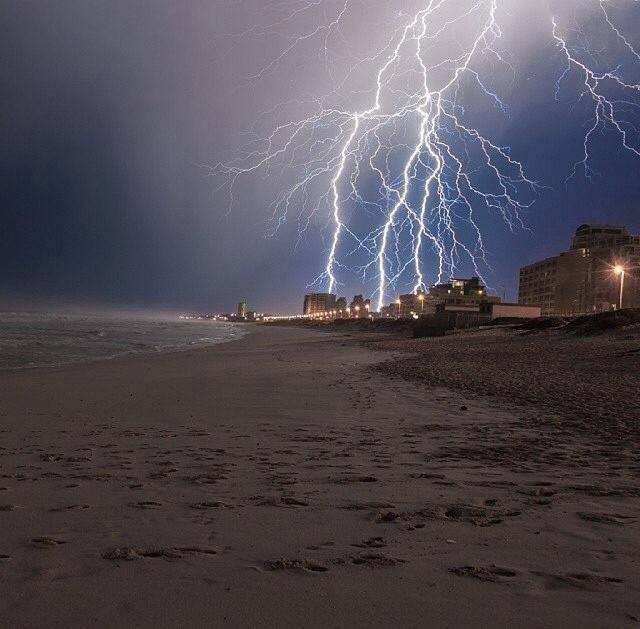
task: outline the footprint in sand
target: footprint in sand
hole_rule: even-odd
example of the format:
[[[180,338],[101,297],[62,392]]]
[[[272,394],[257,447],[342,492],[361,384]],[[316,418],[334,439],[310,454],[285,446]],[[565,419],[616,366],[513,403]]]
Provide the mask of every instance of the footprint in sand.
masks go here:
[[[217,550],[209,548],[193,547],[175,547],[174,550],[184,553],[189,554],[195,554],[214,555],[219,554]]]
[[[507,582],[518,574],[515,570],[497,566],[493,564],[489,566],[463,566],[451,568],[448,571],[458,576],[474,578],[483,581],[499,583]]]
[[[66,542],[62,540],[47,536],[32,538],[31,541],[33,545],[39,548],[49,548],[65,544]]]
[[[104,559],[115,561],[132,561],[147,557],[154,558],[178,559],[183,556],[179,551],[175,551],[167,548],[155,547],[146,548],[124,547],[119,547],[107,552],[103,556]]]
[[[269,571],[298,570],[302,570],[314,572],[326,572],[330,569],[322,564],[310,560],[286,559],[279,559],[274,561],[268,561],[264,563],[264,568]]]
[[[283,496],[281,499],[281,503],[285,505],[292,506],[309,506],[309,503],[303,500],[290,496]]]
[[[189,506],[193,509],[202,510],[212,509],[219,508],[225,508],[229,506],[219,501],[204,501],[202,502],[194,503]]]
[[[371,537],[366,540],[360,543],[352,544],[352,546],[360,548],[379,548],[386,547],[387,545],[383,537]]]
[[[143,509],[157,509],[163,506],[162,503],[155,501],[140,501],[138,502],[133,502],[128,504],[129,507]]]
[[[582,520],[611,524],[622,525],[634,523],[636,520],[634,517],[615,513],[599,513],[579,512],[578,515]]]
[[[365,476],[348,476],[340,478],[335,478],[329,479],[329,483],[330,482],[337,484],[363,483],[373,483],[378,482],[378,478],[374,476],[367,475]]]
[[[549,573],[538,571],[532,571],[533,574],[546,580],[549,589],[555,589],[561,587],[573,587],[581,589],[593,589],[600,585],[617,584],[623,583],[622,579],[615,577],[608,576],[590,573]]]
[[[397,565],[406,562],[404,560],[376,553],[366,553],[350,558],[353,564],[372,568],[389,567]]]
[[[342,507],[341,508],[348,510],[358,510],[381,509],[391,509],[395,508],[395,505],[386,502],[376,501],[369,501],[367,502],[355,502],[349,503]]]

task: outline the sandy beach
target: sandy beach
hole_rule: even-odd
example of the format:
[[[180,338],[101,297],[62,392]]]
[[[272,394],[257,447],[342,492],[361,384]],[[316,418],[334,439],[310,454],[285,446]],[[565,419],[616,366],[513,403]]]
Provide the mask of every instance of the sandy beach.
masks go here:
[[[598,402],[607,407],[611,388],[585,395],[581,423],[569,412],[566,400],[552,413],[546,386],[533,386],[527,394],[488,398],[451,380],[443,360],[439,370],[415,357],[431,340],[389,342],[374,350],[343,333],[255,325],[247,337],[210,348],[0,374],[0,626],[10,628],[227,627],[634,627],[640,623],[640,466],[637,407],[628,400],[614,403],[627,430],[621,433],[585,429]],[[482,371],[483,348],[462,367],[462,380]],[[516,372],[534,383],[545,381],[533,361]],[[603,359],[589,350],[595,364],[579,373],[595,372]],[[504,386],[516,390],[518,384],[505,368]],[[581,394],[569,385],[567,400]],[[621,392],[636,380],[615,384]]]

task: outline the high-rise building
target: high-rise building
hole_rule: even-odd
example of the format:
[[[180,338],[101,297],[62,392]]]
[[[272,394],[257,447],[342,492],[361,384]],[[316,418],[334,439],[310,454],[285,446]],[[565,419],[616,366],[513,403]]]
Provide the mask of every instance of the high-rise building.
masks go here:
[[[336,309],[336,295],[329,293],[311,293],[304,296],[303,313],[305,315],[316,315],[333,311]]]
[[[622,287],[622,307],[640,307],[640,279],[638,275],[640,264],[640,235],[630,235],[624,226],[615,225],[585,224],[577,228],[569,250],[521,268],[519,282],[519,304],[539,306],[543,314],[572,315],[603,311],[619,307]],[[619,267],[616,274],[615,266]]]
[[[238,302],[237,315],[240,318],[246,318],[248,309],[247,306],[247,302],[245,301]]]

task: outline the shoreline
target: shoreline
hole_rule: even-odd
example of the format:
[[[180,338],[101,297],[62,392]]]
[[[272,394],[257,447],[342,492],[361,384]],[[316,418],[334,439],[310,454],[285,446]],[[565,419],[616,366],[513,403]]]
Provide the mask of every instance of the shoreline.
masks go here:
[[[632,452],[616,467],[607,464],[604,444],[543,421],[544,411],[531,407],[508,408],[464,392],[399,380],[377,372],[381,360],[406,360],[399,350],[380,352],[361,346],[360,335],[322,334],[304,329],[258,326],[237,341],[178,352],[0,374],[0,618],[6,627],[209,627],[213,626],[424,627],[490,626],[573,627],[634,626],[640,613],[638,518],[640,513],[639,460]]]
[[[188,338],[184,340],[164,338],[156,338],[154,342],[148,340],[146,344],[136,340],[146,336],[132,336],[131,331],[111,329],[98,335],[95,331],[71,328],[78,336],[74,341],[80,343],[85,355],[61,353],[58,345],[60,339],[47,338],[48,329],[10,329],[4,331],[9,336],[0,348],[10,355],[32,350],[31,346],[39,346],[39,351],[44,351],[44,355],[33,359],[39,362],[26,363],[22,357],[18,363],[6,366],[0,364],[0,373],[26,370],[59,368],[79,364],[84,365],[95,362],[108,361],[120,358],[147,357],[194,350],[210,347],[240,339],[251,331],[232,322],[213,322],[204,324],[199,334],[209,333],[220,334],[231,328],[237,328],[233,333],[217,338],[203,336]],[[181,321],[174,319],[128,319],[114,316],[98,318],[94,316],[91,327],[100,328],[104,320],[110,324],[117,323],[122,325],[131,324],[137,325],[141,322],[158,326],[184,325]],[[63,320],[70,318],[77,320],[90,319],[83,315],[60,314],[59,318]],[[112,342],[111,353],[98,353],[101,349],[100,344],[105,342]],[[39,319],[50,319],[53,315],[44,313]],[[122,345],[127,343],[138,347],[123,348]],[[57,329],[54,333],[60,334],[63,329]],[[146,333],[155,331],[147,329]],[[37,313],[22,313],[32,315]],[[45,337],[40,340],[40,334]]]

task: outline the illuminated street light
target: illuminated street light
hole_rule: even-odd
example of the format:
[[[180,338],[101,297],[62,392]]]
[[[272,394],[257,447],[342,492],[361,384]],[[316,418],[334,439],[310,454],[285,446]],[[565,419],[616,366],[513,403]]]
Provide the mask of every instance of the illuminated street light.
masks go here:
[[[623,296],[624,284],[625,272],[626,270],[624,266],[618,264],[613,269],[615,274],[620,276],[620,282],[619,305],[619,309],[622,310],[623,300]]]
[[[418,296],[418,298],[421,304],[421,313],[425,312],[424,311],[424,300],[425,298],[424,293],[420,293]]]
[[[397,306],[397,318],[401,317],[400,316],[400,313],[401,301],[399,297],[395,302]]]

